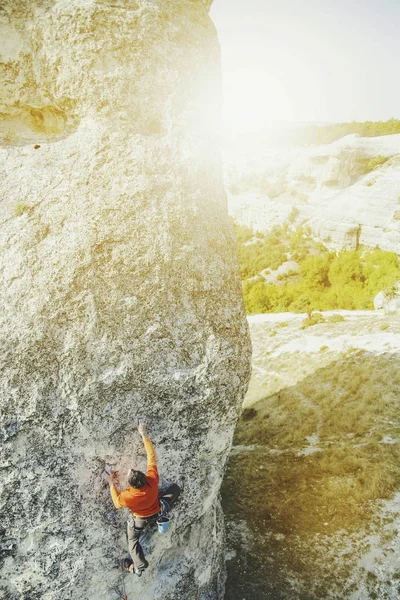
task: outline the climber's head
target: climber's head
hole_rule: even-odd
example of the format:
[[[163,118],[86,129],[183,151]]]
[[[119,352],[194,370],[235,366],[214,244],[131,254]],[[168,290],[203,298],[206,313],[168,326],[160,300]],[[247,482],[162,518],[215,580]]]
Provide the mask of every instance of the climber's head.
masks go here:
[[[146,481],[145,474],[142,472],[134,469],[130,469],[128,473],[128,484],[133,487],[136,488],[141,488],[145,485]]]

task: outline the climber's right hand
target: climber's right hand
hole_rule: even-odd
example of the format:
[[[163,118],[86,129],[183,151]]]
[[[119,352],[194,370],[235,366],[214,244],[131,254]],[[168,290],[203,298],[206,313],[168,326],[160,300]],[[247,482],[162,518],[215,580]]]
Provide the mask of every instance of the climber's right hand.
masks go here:
[[[142,421],[139,421],[138,426],[138,431],[142,438],[147,437],[148,434],[147,429],[146,423]]]

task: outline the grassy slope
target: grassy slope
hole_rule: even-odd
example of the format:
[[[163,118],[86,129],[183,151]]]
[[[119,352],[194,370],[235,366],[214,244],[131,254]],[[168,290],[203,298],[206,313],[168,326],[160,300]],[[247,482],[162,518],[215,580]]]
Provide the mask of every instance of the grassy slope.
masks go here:
[[[400,379],[398,350],[392,349],[388,340],[387,350],[379,353],[357,349],[357,336],[368,331],[380,337],[400,333],[400,319],[387,317],[382,320],[361,319],[351,322],[318,325],[303,332],[299,328],[300,320],[291,321],[284,329],[275,325],[263,326],[262,335],[254,336],[254,330],[262,326],[252,326],[256,366],[270,372],[284,373],[274,391],[245,410],[236,432],[234,443],[237,449],[232,453],[223,490],[223,501],[228,524],[228,541],[237,555],[228,562],[228,580],[226,600],[296,599],[313,600],[328,598],[399,598],[400,557],[398,570],[381,576],[374,568],[367,570],[360,568],[359,561],[369,548],[368,533],[382,535],[382,527],[377,521],[377,501],[391,497],[400,487],[400,453],[398,441],[400,437],[399,409]],[[279,335],[283,345],[290,338],[309,335],[311,329],[314,336],[321,336],[321,349],[317,352],[305,352],[293,360],[293,369],[290,368],[291,354],[279,353]],[[336,337],[346,335],[354,336],[354,348],[344,351],[332,350]],[[396,533],[394,529],[386,542],[389,561]],[[269,336],[273,331],[274,352],[268,354]],[[302,359],[307,368],[299,374],[293,373],[294,368],[301,369]]]

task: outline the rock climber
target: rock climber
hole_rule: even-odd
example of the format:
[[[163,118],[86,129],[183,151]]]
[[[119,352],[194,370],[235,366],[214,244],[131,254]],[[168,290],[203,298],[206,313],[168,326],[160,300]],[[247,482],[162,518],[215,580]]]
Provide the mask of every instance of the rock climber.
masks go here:
[[[176,501],[181,491],[178,485],[174,484],[160,491],[158,487],[159,479],[155,451],[148,434],[146,424],[143,420],[139,420],[138,429],[143,441],[147,455],[147,474],[134,469],[130,469],[127,478],[129,486],[119,493],[115,485],[118,475],[115,471],[110,474],[109,482],[111,495],[114,505],[118,509],[126,507],[131,511],[128,519],[127,528],[128,543],[129,551],[133,560],[133,565],[129,560],[124,562],[129,571],[140,577],[144,570],[148,567],[148,563],[144,555],[142,547],[139,541],[141,536],[148,524],[155,523],[162,509],[168,511]]]

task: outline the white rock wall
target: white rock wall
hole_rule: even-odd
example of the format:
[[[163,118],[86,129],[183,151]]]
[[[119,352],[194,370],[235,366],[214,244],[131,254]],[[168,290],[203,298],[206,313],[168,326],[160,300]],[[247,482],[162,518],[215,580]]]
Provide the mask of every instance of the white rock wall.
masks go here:
[[[2,529],[3,565],[1,590],[7,600],[117,599],[123,589],[111,523],[114,512],[107,486],[102,485],[100,475],[105,463],[126,472],[128,466],[144,467],[144,456],[134,421],[137,414],[148,416],[163,482],[177,481],[184,489],[170,532],[164,537],[153,535],[144,544],[151,566],[142,579],[126,578],[127,598],[189,600],[224,597],[223,524],[218,492],[237,417],[249,376],[250,347],[231,228],[222,183],[218,138],[220,90],[219,51],[215,30],[207,12],[210,2],[179,0],[9,0],[0,5],[0,77],[2,82],[0,102],[0,334],[1,396],[3,447]],[[118,511],[120,548],[125,549],[125,511]]]
[[[356,135],[350,135],[331,144],[322,146],[267,150],[257,145],[243,158],[239,159],[240,149],[236,158],[232,151],[227,157],[226,170],[226,179],[228,190],[232,184],[241,191],[228,196],[231,213],[240,221],[260,229],[268,229],[276,224],[285,222],[293,206],[299,209],[298,222],[307,222],[318,237],[334,247],[353,249],[360,245],[380,248],[400,253],[400,134],[369,138],[362,138]],[[366,174],[357,173],[360,160],[379,157],[390,158],[385,164]],[[276,188],[279,193],[273,197],[268,197],[268,188],[274,188],[275,179],[279,182]]]

